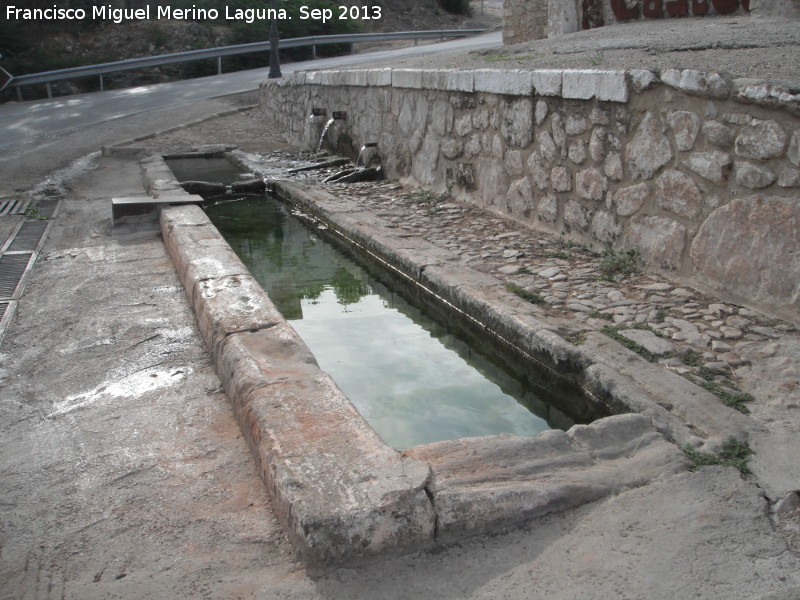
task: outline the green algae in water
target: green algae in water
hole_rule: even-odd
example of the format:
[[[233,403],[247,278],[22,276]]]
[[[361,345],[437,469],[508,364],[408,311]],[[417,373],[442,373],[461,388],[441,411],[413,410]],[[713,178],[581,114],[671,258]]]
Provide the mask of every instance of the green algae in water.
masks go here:
[[[221,183],[229,185],[240,178],[241,169],[225,157],[201,158],[191,157],[193,158],[173,158],[166,160],[167,164],[179,182],[196,180]]]
[[[399,449],[441,440],[501,433],[535,435],[550,427],[545,419],[528,409],[542,405],[517,379],[499,371],[497,367],[451,333],[446,326],[433,321],[338,250],[315,235],[282,204],[268,197],[217,204],[207,210],[211,219],[315,355],[322,369],[329,373],[359,411],[389,445]]]

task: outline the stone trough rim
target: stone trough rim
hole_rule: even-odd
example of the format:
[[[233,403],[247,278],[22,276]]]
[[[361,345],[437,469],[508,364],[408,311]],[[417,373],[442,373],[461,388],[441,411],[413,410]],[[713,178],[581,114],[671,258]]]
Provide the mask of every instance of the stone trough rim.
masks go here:
[[[437,543],[437,513],[436,498],[431,490],[432,476],[430,466],[422,461],[415,461],[414,455],[424,451],[431,444],[415,447],[400,453],[384,444],[400,461],[411,460],[413,464],[427,468],[427,474],[422,479],[427,506],[422,506],[416,500],[412,512],[417,511],[410,521],[399,526],[402,531],[396,536],[367,548],[359,548],[347,543],[337,546],[335,541],[320,539],[319,532],[314,532],[316,537],[308,535],[307,531],[298,530],[297,524],[309,515],[292,515],[293,510],[297,511],[297,506],[285,505],[282,519],[292,541],[309,567],[323,569],[334,565],[358,562],[371,559],[377,556],[400,551],[405,552],[416,549],[434,547]],[[173,234],[176,227],[185,227],[194,231],[203,230],[205,250],[212,254],[222,252],[225,256],[223,262],[229,264],[237,277],[245,278],[252,277],[199,207],[168,207],[161,211],[161,227],[165,243],[196,315],[209,311],[204,305],[204,295],[197,292],[197,285],[214,279],[215,275],[197,269],[193,271],[182,264],[180,254],[187,250],[176,245]],[[216,333],[201,330],[218,372],[222,375],[222,346],[229,346],[229,341],[236,335],[268,330],[276,324],[291,328],[279,313],[270,317],[274,322],[264,327],[242,326],[236,323],[228,326],[217,323]],[[540,514],[535,512],[520,516],[508,515],[499,520],[497,529],[502,530],[510,525],[555,511],[575,507],[575,502],[559,505],[550,498]],[[261,472],[272,498],[281,497],[280,481],[269,476],[268,471],[274,472],[275,468],[269,464],[261,464]],[[267,463],[276,457],[269,458],[271,450],[259,446],[264,437],[260,430],[251,436],[251,449],[259,461],[262,456]],[[394,522],[399,513],[402,520],[407,518],[407,506],[386,505],[379,508],[378,513],[388,513],[388,520]],[[351,515],[334,510],[326,515],[326,522],[340,528]],[[610,381],[625,394],[626,386],[615,378],[613,373],[601,372],[593,375],[596,380],[603,381],[605,386]],[[240,398],[236,398],[236,389],[242,389],[234,381],[225,386],[229,399],[235,407],[241,406]],[[678,460],[672,457],[665,473],[675,472]],[[542,329],[548,339],[564,341],[550,330]],[[364,524],[357,522],[360,517],[356,514],[356,521],[348,524],[345,528],[358,529]],[[662,441],[664,432],[657,433],[648,421],[647,428]],[[241,429],[246,430],[240,412],[237,408],[237,416]],[[597,492],[607,495],[621,490],[610,488]],[[634,483],[627,483],[627,487],[642,485],[646,483],[638,480]],[[619,417],[609,417],[595,422],[613,421]],[[596,500],[598,496],[590,496],[580,503]],[[482,530],[471,533],[475,534],[493,532],[490,527],[489,531]],[[642,411],[649,421],[653,416]],[[592,429],[594,424],[580,427]],[[419,480],[415,489],[420,493]],[[318,515],[310,515],[310,520],[314,520]],[[676,447],[669,444],[676,452],[680,453]],[[233,374],[233,380],[242,375]],[[144,180],[148,180],[146,167]],[[413,489],[406,491],[414,495]],[[630,414],[621,416],[629,419]],[[346,397],[342,394],[345,401],[350,404]],[[226,278],[231,274],[221,274]],[[461,438],[467,441],[474,438]],[[628,390],[628,394],[637,394]],[[487,436],[492,437],[509,437],[505,436]],[[604,426],[598,426],[599,431]]]

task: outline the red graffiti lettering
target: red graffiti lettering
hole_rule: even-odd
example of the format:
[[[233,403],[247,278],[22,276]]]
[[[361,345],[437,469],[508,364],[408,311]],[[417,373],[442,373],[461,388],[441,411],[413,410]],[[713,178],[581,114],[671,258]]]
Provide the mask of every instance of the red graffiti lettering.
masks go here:
[[[639,17],[639,7],[638,3],[631,8],[628,8],[624,0],[610,0],[612,11],[615,17],[620,20],[635,19]]]
[[[731,13],[736,11],[738,7],[738,0],[711,0],[713,5],[715,9],[718,13],[723,14]]]
[[[688,0],[675,0],[666,2],[667,13],[672,17],[680,17],[688,15]]]
[[[701,16],[708,14],[712,4],[717,14],[727,14],[736,12],[740,4],[740,0],[691,0],[691,5],[688,0],[638,0],[632,4],[625,0],[610,0],[611,9],[616,19],[621,20],[638,19],[641,10],[641,15],[646,18],[664,18],[664,6],[669,17],[682,17],[690,15]],[[592,5],[591,0],[584,0],[584,28],[592,25],[588,24],[591,7],[587,12],[587,7]],[[745,11],[750,11],[750,0],[741,0],[741,7]]]

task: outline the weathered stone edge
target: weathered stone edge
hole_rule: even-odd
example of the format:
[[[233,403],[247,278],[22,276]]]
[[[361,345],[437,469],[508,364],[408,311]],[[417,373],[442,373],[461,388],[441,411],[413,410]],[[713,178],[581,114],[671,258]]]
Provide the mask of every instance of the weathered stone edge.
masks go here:
[[[648,431],[660,407],[636,389],[634,393],[645,406],[641,414],[612,417],[568,431],[573,456],[576,451],[587,468],[560,474],[564,458],[554,458],[547,470],[555,472],[552,479],[530,476],[529,453],[503,462],[523,475],[510,483],[502,473],[487,472],[484,485],[475,489],[443,482],[448,468],[437,449],[422,447],[400,454],[385,445],[318,365],[306,347],[198,207],[174,207],[162,211],[162,233],[236,415],[287,532],[302,558],[314,569],[357,561],[388,552],[407,551],[481,533],[494,532],[541,515],[563,510],[630,488],[684,468],[679,450]],[[491,307],[495,298],[481,298],[480,287],[499,283],[487,276],[461,290],[458,272],[437,267],[448,258],[441,252],[416,253],[411,249],[395,256],[401,267],[433,282],[440,278],[439,287]],[[573,347],[514,304],[514,297],[495,310],[530,335],[529,326],[536,330],[537,349],[569,364]],[[684,426],[661,408],[669,422],[655,428],[672,434]],[[380,246],[392,245],[385,233],[372,230],[372,239]],[[546,447],[555,432],[523,442]],[[501,443],[510,436],[490,436],[483,441]],[[651,451],[636,454],[647,438]],[[431,465],[414,452],[429,453]],[[498,484],[505,488],[500,497],[493,491]],[[371,239],[368,231],[361,241]],[[620,378],[611,376],[617,386]]]
[[[578,69],[461,69],[382,68],[370,69],[307,71],[295,72],[276,84],[272,79],[263,85],[313,84],[330,86],[385,87],[447,91],[478,92],[526,96],[559,96],[565,99],[589,99],[625,103],[629,101],[631,92],[642,92],[658,85],[665,85],[692,95],[717,99],[729,98],[738,102],[784,109],[800,115],[800,88],[785,83],[745,78],[736,78],[720,72],[670,68],[659,72],[638,69],[624,70]]]
[[[162,210],[161,230],[235,414],[284,527],[302,559],[315,570],[363,560],[374,556],[426,548],[474,535],[499,532],[527,520],[578,506],[685,469],[683,453],[653,429],[646,416],[629,414],[610,417],[565,432],[549,431],[534,438],[505,435],[430,444],[399,453],[386,446],[317,364],[310,351],[274,306],[197,206],[180,206]],[[455,460],[478,477],[478,485],[463,485],[448,475],[453,463],[451,448],[463,445],[471,449]],[[501,464],[486,469],[485,461],[499,454]]]
[[[678,472],[686,468],[686,458],[680,450],[655,431],[647,417],[637,414],[626,414],[603,418],[589,425],[576,425],[567,431],[551,430],[532,438],[502,435],[438,442],[409,449],[406,454],[430,463],[434,474],[429,488],[437,511],[437,540],[447,542],[468,536],[495,532],[550,513],[564,511]]]
[[[140,166],[142,170],[143,185],[147,194],[152,195],[166,193],[178,195],[189,194],[182,189],[161,155],[155,154],[148,155],[140,159]]]
[[[745,440],[750,422],[746,417],[722,404],[714,395],[692,384],[682,377],[647,361],[602,334],[590,335],[579,347],[568,342],[553,328],[531,314],[530,305],[510,293],[496,292],[504,287],[500,281],[456,263],[455,257],[443,258],[441,250],[421,239],[418,243],[431,251],[410,250],[407,238],[394,238],[390,229],[383,230],[373,222],[361,224],[357,215],[324,207],[326,192],[291,182],[275,182],[275,190],[321,218],[329,227],[400,270],[472,317],[479,315],[483,324],[532,356],[540,359],[559,371],[573,374],[588,392],[598,398],[647,416],[657,430],[675,442],[714,450],[730,436]],[[421,256],[437,258],[422,261]]]
[[[198,325],[269,492],[275,500],[278,515],[300,556],[313,568],[357,561],[387,551],[427,546],[433,543],[435,517],[425,490],[430,474],[428,465],[389,448],[367,424],[329,377],[320,370],[309,351],[198,206],[164,208],[160,216],[163,238],[197,318]]]

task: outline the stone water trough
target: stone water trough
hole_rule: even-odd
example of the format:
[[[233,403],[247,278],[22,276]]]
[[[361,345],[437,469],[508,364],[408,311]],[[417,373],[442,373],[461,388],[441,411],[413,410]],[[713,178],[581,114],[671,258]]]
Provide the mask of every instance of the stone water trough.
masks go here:
[[[300,555],[313,570],[372,559],[385,554],[428,548],[466,536],[500,531],[540,515],[571,508],[686,469],[684,455],[674,442],[712,449],[729,436],[745,437],[743,417],[679,376],[662,371],[602,335],[590,336],[581,347],[569,344],[551,328],[531,317],[520,299],[506,291],[498,280],[469,269],[422,240],[399,236],[373,215],[354,213],[346,202],[311,187],[279,182],[278,191],[325,221],[330,227],[411,276],[529,353],[565,369],[593,396],[631,411],[561,431],[548,431],[534,438],[503,435],[439,442],[398,452],[383,442],[327,374],[198,206],[175,206],[161,210],[162,235],[197,318],[198,325],[282,523]],[[158,160],[144,160],[145,181]]]

